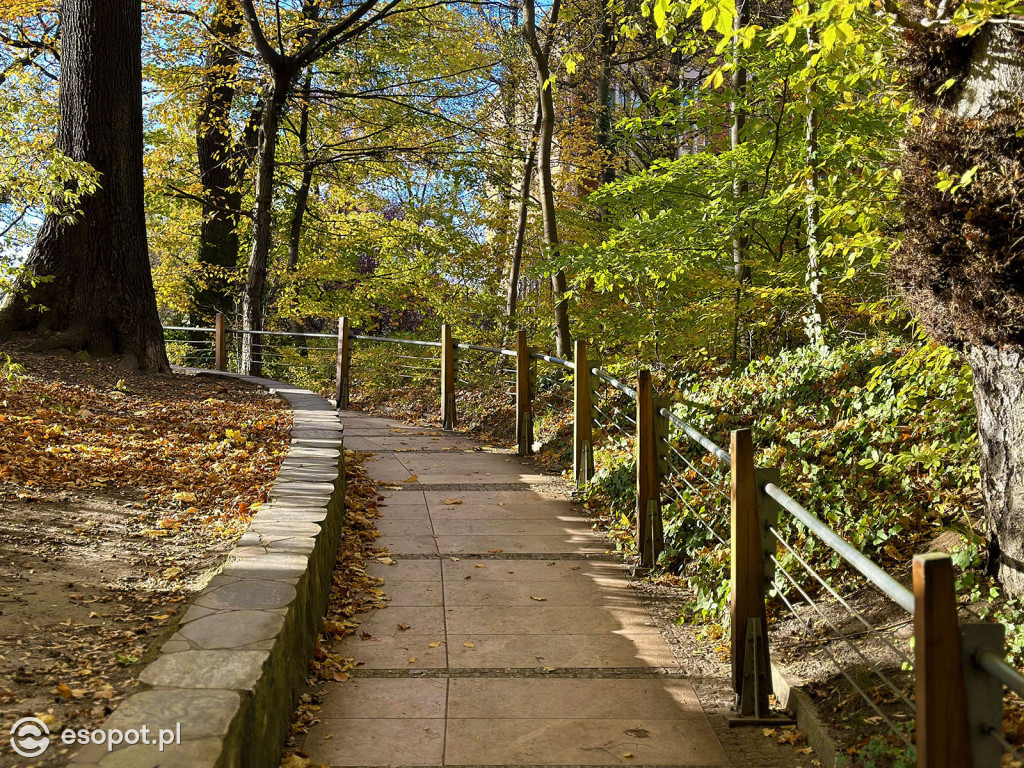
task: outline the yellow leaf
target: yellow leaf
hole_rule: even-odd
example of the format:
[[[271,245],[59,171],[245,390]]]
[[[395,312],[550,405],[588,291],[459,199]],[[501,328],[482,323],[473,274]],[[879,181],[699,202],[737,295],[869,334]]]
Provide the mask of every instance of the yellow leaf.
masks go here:
[[[532,596],[531,595],[531,599],[535,601],[546,601],[547,599],[546,597]]]
[[[412,656],[408,658],[408,663],[415,663],[417,659],[416,658],[415,656]]]
[[[439,647],[440,645],[440,641],[435,641],[428,644],[428,647],[433,648]]]
[[[404,480],[405,483],[413,483],[418,481],[418,475],[414,475]]]
[[[468,648],[474,648],[476,644],[470,641],[467,641],[463,643],[464,646]]]

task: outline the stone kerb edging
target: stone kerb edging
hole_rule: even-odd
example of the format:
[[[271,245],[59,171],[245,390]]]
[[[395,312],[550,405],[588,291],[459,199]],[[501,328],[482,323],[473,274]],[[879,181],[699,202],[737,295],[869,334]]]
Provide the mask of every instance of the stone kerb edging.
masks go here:
[[[293,411],[290,445],[267,502],[256,513],[219,574],[213,578],[182,617],[178,630],[163,644],[155,660],[139,675],[144,687],[124,700],[102,727],[127,732],[148,727],[149,738],[155,743],[159,729],[180,729],[181,743],[168,745],[161,752],[155,744],[122,745],[109,752],[106,744],[84,746],[71,762],[79,768],[276,768],[299,690],[304,680],[324,615],[343,522],[345,497],[343,430],[334,408],[315,393],[257,377],[237,377],[275,391],[286,399]]]

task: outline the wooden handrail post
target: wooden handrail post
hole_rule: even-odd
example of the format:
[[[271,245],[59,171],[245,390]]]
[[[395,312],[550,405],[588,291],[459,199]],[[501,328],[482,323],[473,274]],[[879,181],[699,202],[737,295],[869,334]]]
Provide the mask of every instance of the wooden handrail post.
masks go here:
[[[636,423],[637,427],[636,448],[637,492],[637,523],[636,538],[642,567],[652,567],[664,548],[663,533],[660,506],[660,495],[661,477],[655,411],[655,403],[651,373],[647,370],[640,370],[638,379]]]
[[[222,313],[218,312],[215,318],[214,349],[215,349],[215,369],[219,371],[225,371],[227,368],[227,337],[226,318]]]
[[[972,766],[967,722],[966,699],[953,565],[949,555],[940,551],[915,556],[913,562],[913,589],[915,601],[914,628],[915,648],[915,698],[916,710],[915,737],[918,768],[959,768]]]
[[[740,715],[762,718],[768,715],[768,697],[771,692],[771,681],[765,601],[764,553],[761,536],[761,521],[758,508],[756,475],[751,431],[747,428],[731,431],[731,567],[730,571],[731,651],[733,687],[738,698]],[[747,660],[748,651],[758,655]]]
[[[587,345],[585,341],[577,339],[575,345],[573,443],[574,475],[577,488],[586,485],[593,476],[595,470],[593,448],[593,415],[592,406],[593,383],[588,360]]]
[[[347,317],[339,317],[337,347],[336,374],[336,406],[338,410],[348,410],[350,402],[350,331]]]
[[[521,330],[517,332],[516,343],[516,431],[517,453],[521,456],[526,456],[532,454],[533,434],[533,417],[532,413],[533,395],[533,388],[531,378],[532,360],[531,362],[526,330]]]
[[[454,429],[457,422],[456,409],[455,382],[455,346],[449,324],[442,324],[441,345],[441,420],[442,428],[448,430]]]

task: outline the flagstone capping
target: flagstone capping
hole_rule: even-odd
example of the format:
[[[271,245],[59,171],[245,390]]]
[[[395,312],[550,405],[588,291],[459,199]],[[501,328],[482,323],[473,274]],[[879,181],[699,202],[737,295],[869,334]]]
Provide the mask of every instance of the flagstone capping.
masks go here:
[[[155,659],[140,674],[141,689],[124,699],[103,725],[104,730],[137,731],[152,743],[83,746],[69,764],[83,768],[276,768],[325,612],[343,522],[345,493],[343,428],[333,406],[315,393],[268,379],[218,373],[262,386],[286,399],[292,411],[291,441],[267,502],[257,511],[222,567],[184,614],[175,633],[164,642]],[[160,730],[182,741],[158,747]],[[209,371],[178,369],[189,373],[211,375]],[[60,734],[54,734],[54,746],[60,746]]]

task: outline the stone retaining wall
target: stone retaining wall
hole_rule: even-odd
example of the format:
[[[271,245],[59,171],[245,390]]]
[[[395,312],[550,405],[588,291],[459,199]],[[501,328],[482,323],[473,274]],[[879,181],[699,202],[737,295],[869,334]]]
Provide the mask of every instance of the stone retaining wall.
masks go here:
[[[294,412],[290,446],[267,503],[258,510],[219,575],[215,576],[186,612],[176,633],[163,644],[155,661],[140,674],[141,689],[124,700],[103,726],[124,731],[148,726],[150,739],[156,739],[158,729],[180,729],[181,743],[165,747],[162,753],[155,745],[122,745],[111,752],[105,744],[84,746],[70,764],[79,768],[274,768],[280,764],[280,753],[323,619],[344,517],[345,480],[342,426],[332,405],[314,393],[266,379],[237,377],[273,390],[286,399]]]

